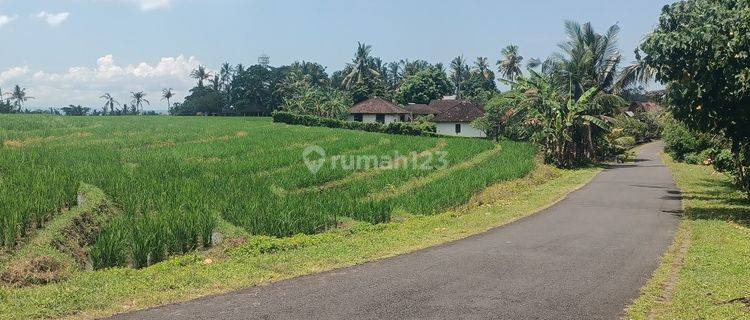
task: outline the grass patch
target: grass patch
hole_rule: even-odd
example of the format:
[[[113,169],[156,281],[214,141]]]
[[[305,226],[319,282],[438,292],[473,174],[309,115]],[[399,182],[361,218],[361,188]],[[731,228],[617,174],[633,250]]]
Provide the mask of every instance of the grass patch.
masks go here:
[[[5,263],[0,268],[0,279],[13,285],[43,284],[68,278],[76,271],[91,268],[91,260],[86,248],[99,233],[103,225],[107,223],[114,214],[114,209],[109,200],[100,189],[83,183],[79,188],[77,206],[57,216],[35,235],[17,252]]]
[[[555,169],[540,165],[523,178],[499,183],[476,195],[466,204],[449,211],[431,215],[412,215],[407,212],[399,213],[392,222],[377,224],[354,220],[347,221],[342,227],[314,235],[298,235],[286,238],[262,236],[243,236],[241,240],[228,239],[210,250],[194,252],[165,261],[140,270],[116,268],[76,274],[70,280],[43,286],[24,288],[0,287],[0,318],[52,318],[57,317],[92,318],[220,293],[317,272],[353,265],[405,253],[476,234],[529,215],[554,203],[592,179],[600,169],[594,168],[572,171]]]
[[[633,319],[750,319],[750,203],[745,194],[733,188],[730,178],[715,171],[710,167],[677,163],[665,155],[663,160],[670,168],[678,185],[683,191],[684,217],[674,243],[652,278],[643,289],[642,295],[628,308],[626,318]]]

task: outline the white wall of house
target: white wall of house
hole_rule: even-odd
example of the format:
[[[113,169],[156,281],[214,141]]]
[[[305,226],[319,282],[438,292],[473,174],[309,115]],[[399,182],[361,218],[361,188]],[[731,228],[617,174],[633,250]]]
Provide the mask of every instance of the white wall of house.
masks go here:
[[[476,128],[471,126],[469,122],[440,122],[436,124],[437,134],[444,135],[452,136],[473,137],[486,137],[486,134],[482,131]],[[456,133],[456,124],[460,125],[460,133]]]
[[[396,122],[400,121],[400,115],[396,114],[385,114],[384,124],[388,124],[392,122]],[[365,123],[376,122],[376,115],[374,114],[363,114],[362,121],[363,122]],[[349,122],[350,121],[355,121],[354,116],[350,114],[348,117]]]

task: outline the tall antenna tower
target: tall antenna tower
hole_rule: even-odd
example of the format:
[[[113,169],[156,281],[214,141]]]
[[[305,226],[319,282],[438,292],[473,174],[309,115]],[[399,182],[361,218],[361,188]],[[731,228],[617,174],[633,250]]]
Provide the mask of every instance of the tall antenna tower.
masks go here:
[[[270,58],[268,55],[264,54],[263,54],[258,57],[258,64],[263,66],[266,67],[268,66],[270,62]]]

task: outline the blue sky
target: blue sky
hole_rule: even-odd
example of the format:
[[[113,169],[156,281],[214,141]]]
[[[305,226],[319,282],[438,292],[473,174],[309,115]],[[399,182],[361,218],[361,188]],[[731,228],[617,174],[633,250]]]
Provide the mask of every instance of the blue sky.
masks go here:
[[[69,104],[100,105],[99,95],[109,91],[122,102],[127,102],[128,91],[145,90],[152,101],[151,109],[165,109],[157,95],[162,87],[172,87],[178,91],[178,98],[182,98],[193,81],[187,77],[190,69],[202,63],[216,69],[221,62],[253,64],[263,52],[270,56],[272,65],[287,64],[297,60],[316,61],[326,66],[329,73],[340,69],[351,59],[358,40],[373,45],[374,54],[389,62],[405,58],[448,63],[454,56],[462,54],[470,60],[483,55],[496,62],[501,48],[510,43],[519,45],[523,56],[544,58],[557,50],[557,44],[564,39],[563,20],[591,21],[599,32],[616,23],[621,27],[619,46],[626,62],[632,60],[632,50],[656,23],[662,6],[674,1],[649,0],[613,1],[578,0],[560,1],[525,0],[487,1],[346,1],[164,0],[0,0],[0,88],[7,90],[17,82],[36,98],[28,103],[30,107],[62,106]]]

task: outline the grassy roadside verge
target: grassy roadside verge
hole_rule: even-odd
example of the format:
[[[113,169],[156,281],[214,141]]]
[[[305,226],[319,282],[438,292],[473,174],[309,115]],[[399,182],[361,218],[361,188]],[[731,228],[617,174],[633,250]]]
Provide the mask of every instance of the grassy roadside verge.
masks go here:
[[[74,275],[70,280],[49,285],[25,288],[0,287],[0,318],[91,318],[214,294],[298,276],[357,264],[404,253],[469,236],[529,215],[556,202],[572,191],[587,183],[600,170],[595,168],[571,171],[554,169],[546,166],[540,166],[524,178],[497,184],[476,195],[469,203],[450,211],[431,216],[398,215],[393,222],[375,225],[356,223],[325,233],[310,236],[302,235],[281,239],[262,237],[251,237],[238,246],[229,241],[208,252],[198,252],[172,259],[141,270],[125,269],[112,269]]]
[[[684,217],[674,243],[651,279],[643,289],[642,294],[627,310],[626,319],[750,319],[750,202],[744,194],[733,189],[730,180],[726,175],[716,172],[710,167],[677,163],[665,155],[663,160],[670,168],[678,185],[683,192]]]

